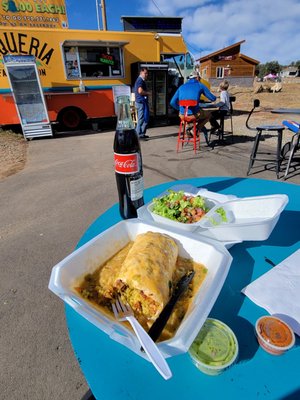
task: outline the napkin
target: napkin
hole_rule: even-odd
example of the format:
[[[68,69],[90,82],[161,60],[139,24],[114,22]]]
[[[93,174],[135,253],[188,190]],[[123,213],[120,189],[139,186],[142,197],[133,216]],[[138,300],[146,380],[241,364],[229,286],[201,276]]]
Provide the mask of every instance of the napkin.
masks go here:
[[[298,250],[269,271],[245,287],[242,291],[248,297],[255,303],[268,311],[271,315],[275,315],[279,317],[289,324],[296,334],[300,337],[300,248]]]

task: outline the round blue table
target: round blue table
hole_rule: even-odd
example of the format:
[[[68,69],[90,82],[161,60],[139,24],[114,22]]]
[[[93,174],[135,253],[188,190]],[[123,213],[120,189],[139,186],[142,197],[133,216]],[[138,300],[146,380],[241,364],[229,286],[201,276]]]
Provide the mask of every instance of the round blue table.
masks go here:
[[[88,384],[96,399],[106,400],[121,399],[142,400],[165,399],[207,399],[211,400],[223,398],[234,399],[300,399],[300,376],[299,369],[300,355],[299,338],[297,338],[295,347],[283,355],[279,356],[270,355],[259,347],[254,334],[254,324],[258,317],[267,314],[265,310],[257,306],[241,293],[241,289],[272,267],[265,260],[265,256],[277,264],[299,248],[300,204],[300,186],[293,184],[249,178],[219,177],[206,177],[179,181],[175,183],[187,183],[199,187],[204,187],[211,191],[236,195],[240,197],[284,193],[289,196],[289,201],[269,239],[263,242],[243,242],[229,249],[234,259],[222,290],[209,316],[217,318],[228,324],[236,334],[240,349],[238,363],[219,376],[209,376],[202,373],[193,365],[188,354],[179,355],[168,359],[168,363],[173,373],[173,378],[167,382],[159,375],[151,364],[113,340],[66,305],[66,317],[71,341],[77,358]],[[120,220],[117,203],[95,221],[88,229],[80,240],[78,247]],[[169,182],[145,190],[145,203],[174,184]]]
[[[300,109],[294,108],[280,108],[276,109],[272,109],[271,112],[271,113],[280,114],[300,114]]]

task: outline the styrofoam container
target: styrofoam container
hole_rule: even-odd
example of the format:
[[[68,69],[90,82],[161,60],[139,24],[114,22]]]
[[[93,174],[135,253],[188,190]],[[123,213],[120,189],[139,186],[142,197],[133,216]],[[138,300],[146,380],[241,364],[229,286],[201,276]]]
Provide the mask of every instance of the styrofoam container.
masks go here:
[[[284,194],[277,194],[275,195],[241,198],[223,203],[221,207],[225,210],[228,221],[223,223],[220,217],[216,211],[220,206],[216,206],[209,211],[199,222],[200,229],[207,229],[213,237],[218,240],[265,240],[269,237],[277,222],[283,210],[288,202],[288,196]]]
[[[159,223],[175,229],[178,229],[191,232],[196,230],[199,226],[200,221],[193,223],[185,223],[169,219],[169,218],[159,215],[153,212],[154,202],[152,202],[146,206],[148,211],[153,219],[155,221]],[[210,209],[214,208],[216,205],[220,204],[218,201],[210,199],[211,198],[207,197],[201,193],[202,194],[197,194],[186,192],[184,192],[185,195],[192,196],[198,196],[198,195],[204,198],[205,202],[205,206],[209,208]],[[163,195],[161,195],[157,197],[163,197]],[[166,194],[168,193],[163,193]]]
[[[167,358],[187,351],[206,319],[218,296],[229,270],[232,258],[226,248],[218,243],[208,239],[198,240],[191,235],[172,231],[159,226],[145,223],[137,219],[132,219],[120,222],[103,232],[69,255],[52,269],[49,285],[49,289],[71,306],[75,311],[106,333],[112,339],[124,345],[142,357],[148,358],[140,349],[140,344],[132,330],[122,323],[103,313],[89,302],[81,297],[74,289],[79,280],[85,275],[94,271],[139,234],[149,231],[165,233],[171,236],[179,246],[179,255],[203,264],[208,270],[206,277],[199,291],[194,298],[190,307],[185,316],[174,337],[168,340],[158,343],[158,347]]]

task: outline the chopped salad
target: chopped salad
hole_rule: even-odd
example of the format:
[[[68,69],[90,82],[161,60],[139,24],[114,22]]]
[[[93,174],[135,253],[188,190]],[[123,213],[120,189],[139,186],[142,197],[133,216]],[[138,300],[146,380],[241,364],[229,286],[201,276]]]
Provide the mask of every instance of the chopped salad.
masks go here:
[[[209,210],[205,203],[205,199],[200,196],[196,196],[185,194],[184,191],[180,191],[176,192],[172,190],[168,190],[168,194],[162,197],[153,199],[153,207],[152,212],[161,216],[183,223],[194,223],[199,221]]]

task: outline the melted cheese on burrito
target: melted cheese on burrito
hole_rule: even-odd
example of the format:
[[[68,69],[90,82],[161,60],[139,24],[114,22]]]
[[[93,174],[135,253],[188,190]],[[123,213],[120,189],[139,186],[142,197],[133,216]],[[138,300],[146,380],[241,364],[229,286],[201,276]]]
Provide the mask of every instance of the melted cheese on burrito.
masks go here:
[[[129,242],[127,245],[116,254],[104,264],[99,273],[98,282],[98,293],[108,299],[113,299],[115,294],[114,284],[119,275],[120,270],[123,263],[129,251],[133,244],[133,242]]]
[[[150,320],[156,319],[170,298],[170,292],[173,274],[175,270],[178,253],[178,248],[174,240],[167,235],[153,232],[148,232],[137,236],[130,250],[121,267],[117,278],[115,282],[114,287],[121,296],[122,299],[130,304],[136,314],[143,316]]]

